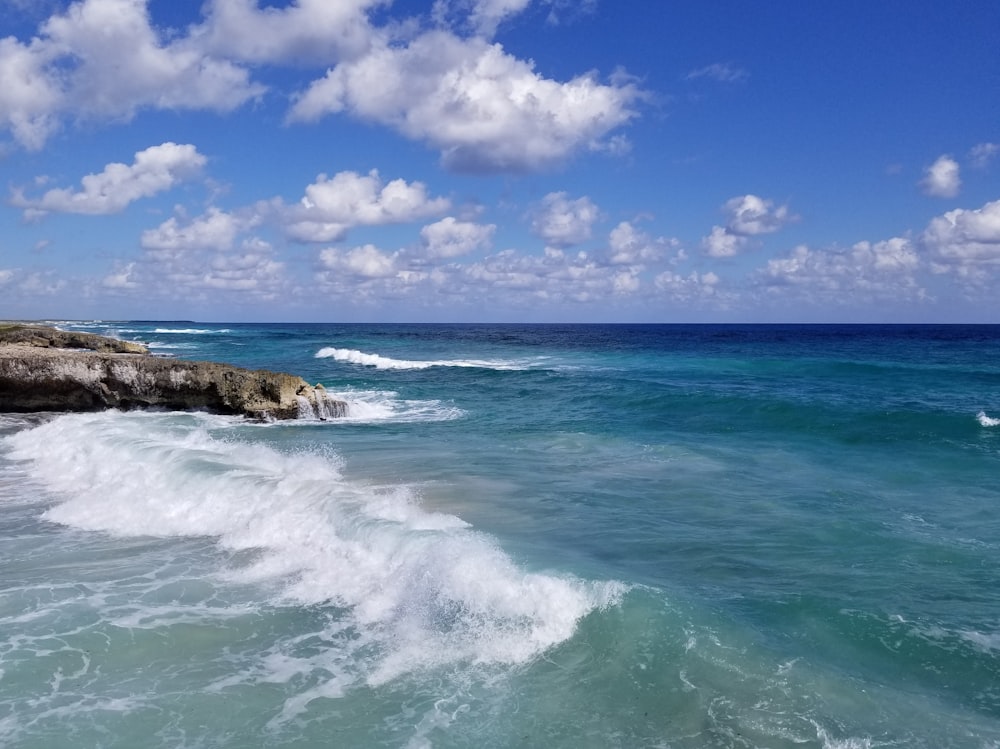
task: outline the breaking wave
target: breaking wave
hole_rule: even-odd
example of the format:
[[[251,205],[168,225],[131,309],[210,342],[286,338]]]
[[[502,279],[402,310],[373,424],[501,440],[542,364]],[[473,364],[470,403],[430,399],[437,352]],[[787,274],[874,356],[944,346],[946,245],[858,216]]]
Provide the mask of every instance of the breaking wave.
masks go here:
[[[281,719],[293,718],[314,697],[331,696],[356,684],[378,685],[409,673],[461,666],[509,666],[528,662],[574,634],[580,619],[592,611],[619,603],[626,589],[620,582],[588,582],[568,575],[533,572],[520,567],[491,536],[476,531],[456,515],[425,510],[416,491],[405,484],[378,488],[342,477],[339,457],[327,451],[285,453],[266,443],[229,438],[236,420],[203,414],[102,413],[66,415],[3,438],[20,470],[57,498],[44,517],[65,526],[123,537],[210,537],[232,562],[218,574],[239,584],[260,587],[263,605],[329,606],[330,618],[323,651],[286,659],[275,654],[237,673],[216,688],[277,678],[273,670],[330,674],[324,682],[288,701]]]
[[[315,358],[331,358],[337,361],[363,366],[368,366],[386,370],[417,370],[438,367],[482,368],[500,370],[524,370],[538,364],[541,360],[486,360],[468,359],[446,360],[401,360],[351,349],[328,347],[321,349],[315,354]]]

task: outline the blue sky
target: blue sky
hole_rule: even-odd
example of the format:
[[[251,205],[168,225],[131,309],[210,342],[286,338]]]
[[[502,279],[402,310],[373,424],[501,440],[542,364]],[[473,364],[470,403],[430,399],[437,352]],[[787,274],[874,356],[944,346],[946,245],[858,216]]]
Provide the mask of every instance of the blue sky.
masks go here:
[[[691,321],[1000,322],[1000,4],[996,0],[792,2],[612,0],[204,0],[0,0],[0,318],[193,319],[207,321]]]

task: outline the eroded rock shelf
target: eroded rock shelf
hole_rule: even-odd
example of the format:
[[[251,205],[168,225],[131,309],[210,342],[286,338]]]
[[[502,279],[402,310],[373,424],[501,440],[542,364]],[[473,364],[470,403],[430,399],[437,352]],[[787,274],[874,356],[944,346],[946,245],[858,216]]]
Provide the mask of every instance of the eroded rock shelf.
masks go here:
[[[40,325],[0,325],[0,412],[71,411],[92,411],[110,408],[161,408],[173,410],[204,410],[224,414],[239,414],[256,419],[333,418],[347,415],[346,403],[329,397],[322,385],[311,385],[296,375],[262,370],[250,370],[221,363],[190,361],[153,356],[140,344],[85,333],[67,332]]]

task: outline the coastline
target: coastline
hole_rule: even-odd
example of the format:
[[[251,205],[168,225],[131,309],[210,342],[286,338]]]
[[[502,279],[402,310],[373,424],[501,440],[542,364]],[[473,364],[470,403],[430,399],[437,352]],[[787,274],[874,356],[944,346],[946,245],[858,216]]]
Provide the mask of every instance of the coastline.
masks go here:
[[[26,323],[0,323],[0,411],[24,413],[42,411],[93,411],[115,408],[126,410],[148,408],[179,410],[201,410],[230,415],[240,415],[257,420],[284,420],[300,418],[334,419],[347,414],[346,403],[328,396],[322,384],[312,385],[295,375],[267,370],[251,370],[223,363],[166,358],[152,355],[144,345],[88,333],[67,332],[51,327]]]

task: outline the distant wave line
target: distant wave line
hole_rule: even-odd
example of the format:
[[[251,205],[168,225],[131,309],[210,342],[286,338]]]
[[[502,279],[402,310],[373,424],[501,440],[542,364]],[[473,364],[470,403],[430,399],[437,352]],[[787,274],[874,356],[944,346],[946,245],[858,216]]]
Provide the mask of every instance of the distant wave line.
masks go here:
[[[156,328],[152,333],[163,334],[205,334],[228,333],[232,331],[229,329],[209,329],[187,328],[180,329],[162,328]]]
[[[400,360],[375,354],[371,354],[352,349],[326,347],[321,349],[315,354],[315,358],[331,358],[335,360],[363,366],[370,366],[378,369],[415,370],[439,367],[483,368],[501,370],[521,370],[526,369],[531,365],[524,361],[480,360]]]
[[[977,415],[977,419],[982,427],[993,427],[1000,426],[1000,418],[994,418],[987,415],[984,411],[980,411]]]

